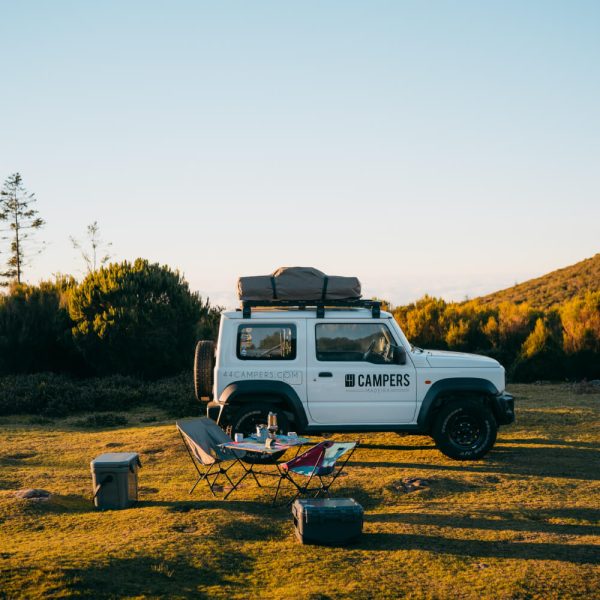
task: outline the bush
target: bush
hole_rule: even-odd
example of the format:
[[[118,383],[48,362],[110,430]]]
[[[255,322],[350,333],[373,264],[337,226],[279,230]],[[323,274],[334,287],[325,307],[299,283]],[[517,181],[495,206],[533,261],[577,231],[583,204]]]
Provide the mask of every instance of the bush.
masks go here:
[[[193,379],[190,372],[184,372],[175,377],[164,379],[150,383],[146,387],[146,395],[145,399],[148,403],[161,408],[171,415],[177,417],[191,416],[198,415],[206,410],[205,405],[197,401],[194,394]]]
[[[71,329],[73,325],[66,308],[68,291],[76,284],[73,279],[58,279],[53,282],[42,282],[39,286],[19,285],[12,285],[8,294],[0,296],[0,374],[42,372],[46,371],[78,373],[82,371],[83,363],[73,343]]]
[[[85,418],[75,421],[74,424],[76,427],[87,428],[96,428],[117,427],[126,425],[128,421],[125,417],[111,413],[102,413],[100,414],[91,415]]]
[[[82,398],[79,387],[71,380],[64,376],[50,373],[28,375],[17,375],[0,378],[0,414],[4,415],[13,414],[34,414],[48,416],[64,416],[79,411],[93,410],[93,406]]]
[[[0,378],[0,415],[29,414],[45,417],[62,417],[81,412],[108,411],[124,411],[140,405],[149,404],[160,408],[174,417],[197,415],[205,408],[195,400],[191,372],[184,372],[175,377],[149,382],[122,376],[74,380],[65,376],[50,373],[27,375],[14,375]]]
[[[92,406],[95,411],[127,410],[144,402],[146,396],[144,382],[136,378],[119,375],[114,375],[100,378],[94,378],[80,381],[78,385],[83,405]]]
[[[88,364],[99,374],[122,374],[139,376],[153,379],[174,374],[191,367],[197,327],[211,310],[207,303],[203,303],[199,295],[190,291],[188,285],[178,272],[174,272],[167,267],[138,259],[132,264],[128,262],[113,264],[92,273],[70,294],[69,313],[74,323],[73,338]]]

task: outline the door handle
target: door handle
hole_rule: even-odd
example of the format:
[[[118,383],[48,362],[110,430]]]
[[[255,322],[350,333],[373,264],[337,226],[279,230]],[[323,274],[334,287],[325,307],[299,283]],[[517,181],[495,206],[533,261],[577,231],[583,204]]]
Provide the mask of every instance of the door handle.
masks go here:
[[[331,377],[334,375],[330,372],[319,372],[319,377]]]

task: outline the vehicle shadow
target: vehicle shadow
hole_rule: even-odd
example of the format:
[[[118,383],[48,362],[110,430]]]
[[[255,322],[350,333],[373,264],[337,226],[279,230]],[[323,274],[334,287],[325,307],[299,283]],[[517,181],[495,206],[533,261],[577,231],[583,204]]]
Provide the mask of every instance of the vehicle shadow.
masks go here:
[[[511,447],[500,444],[482,461],[439,464],[428,462],[405,462],[401,460],[391,462],[360,460],[360,455],[348,465],[364,467],[425,470],[470,473],[515,475],[524,476],[536,476],[571,479],[580,479],[593,481],[600,480],[600,469],[593,467],[600,463],[600,451],[589,448],[553,447]]]
[[[405,550],[420,550],[435,553],[477,558],[505,558],[525,560],[549,560],[569,562],[579,564],[598,564],[600,560],[597,545],[589,544],[568,544],[520,542],[504,541],[485,541],[469,539],[459,539],[428,535],[395,533],[367,533],[362,536],[361,541],[355,546],[359,549],[374,551]]]
[[[358,449],[388,450],[395,451],[395,450],[404,451],[431,450],[436,448],[433,442],[431,444],[413,445],[398,445],[388,444],[366,443],[361,443]]]
[[[557,439],[532,438],[524,439],[511,439],[504,440],[505,443],[520,445],[531,445],[554,446],[568,446],[595,449],[600,450],[600,444],[595,442],[575,441],[569,441]]]
[[[509,511],[486,511],[485,516],[475,517],[465,517],[448,514],[436,513],[395,513],[371,514],[365,515],[365,521],[370,522],[397,523],[466,529],[477,529],[504,531],[534,532],[561,535],[597,535],[600,531],[600,527],[590,523],[600,522],[600,510],[580,508],[578,509],[538,510],[522,514],[517,518]],[[591,524],[560,524],[548,522],[558,518],[584,520]]]

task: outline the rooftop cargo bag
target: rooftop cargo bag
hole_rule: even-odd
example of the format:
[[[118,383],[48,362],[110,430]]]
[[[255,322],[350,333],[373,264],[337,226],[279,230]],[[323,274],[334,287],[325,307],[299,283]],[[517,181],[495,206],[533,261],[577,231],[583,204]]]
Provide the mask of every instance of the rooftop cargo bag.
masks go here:
[[[274,271],[272,275],[240,277],[238,281],[238,296],[241,301],[270,301],[274,300],[301,301],[306,301],[360,299],[361,295],[361,284],[357,277],[329,276],[316,269],[308,267],[283,267]]]
[[[142,466],[137,453],[104,453],[92,460],[90,465],[92,473],[95,506],[100,509],[122,509],[130,506],[138,500],[138,468]]]
[[[304,544],[337,545],[346,545],[356,540],[362,533],[364,511],[361,505],[351,498],[328,498],[324,499],[297,499],[292,506],[296,538]]]

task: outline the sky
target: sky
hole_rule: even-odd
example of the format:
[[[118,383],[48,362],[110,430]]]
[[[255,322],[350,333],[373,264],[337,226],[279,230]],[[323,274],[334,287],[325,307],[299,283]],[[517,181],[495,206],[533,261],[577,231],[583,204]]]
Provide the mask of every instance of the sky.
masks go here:
[[[218,304],[234,307],[237,276],[269,273],[280,266],[314,266],[330,274],[359,276],[365,295],[404,304],[427,293],[458,301],[503,288],[600,253],[600,2],[594,1],[319,1],[221,1],[121,2],[0,0],[0,180],[18,170],[47,224],[36,236],[47,246],[24,273],[30,283],[62,272],[83,276],[84,266],[68,236],[83,238],[87,224],[97,221],[116,261],[142,257],[180,270],[194,289]]]

